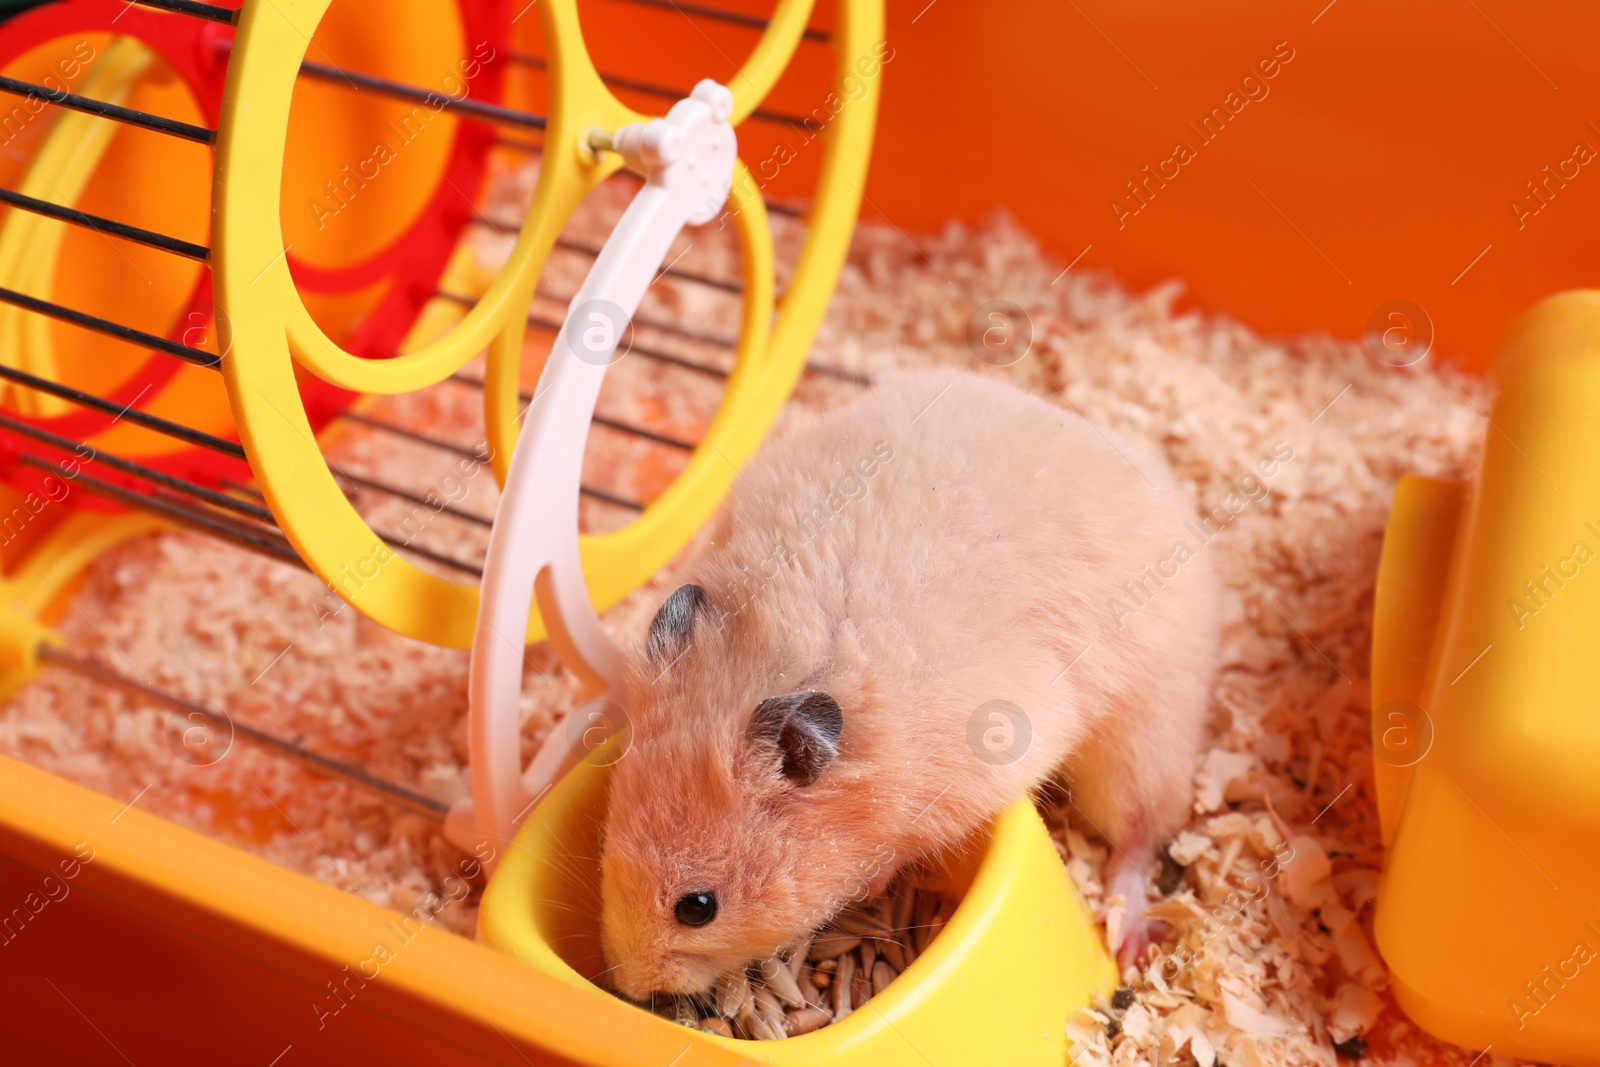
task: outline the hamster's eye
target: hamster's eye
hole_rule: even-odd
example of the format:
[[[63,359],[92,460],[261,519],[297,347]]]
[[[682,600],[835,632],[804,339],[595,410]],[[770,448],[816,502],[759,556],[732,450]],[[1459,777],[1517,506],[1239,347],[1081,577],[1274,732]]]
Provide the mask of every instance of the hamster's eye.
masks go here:
[[[717,902],[713,893],[702,891],[686,894],[675,904],[675,916],[681,924],[689,926],[701,926],[711,921],[717,913]]]

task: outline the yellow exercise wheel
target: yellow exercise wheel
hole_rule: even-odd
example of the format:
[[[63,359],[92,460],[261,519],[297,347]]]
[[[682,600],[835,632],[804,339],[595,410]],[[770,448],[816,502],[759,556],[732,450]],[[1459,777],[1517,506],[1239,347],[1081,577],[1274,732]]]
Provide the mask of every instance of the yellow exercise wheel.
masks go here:
[[[484,351],[485,456],[502,479],[515,442],[528,314],[543,268],[575,208],[623,165],[617,153],[592,148],[591,135],[648,118],[621,101],[590,59],[575,0],[546,0],[522,12],[526,20],[536,15],[546,54],[538,59],[546,91],[540,167],[531,205],[506,262],[463,316],[440,336],[418,336],[395,358],[368,359],[344,349],[322,329],[302,298],[286,260],[279,188],[265,177],[283,172],[285,139],[298,73],[331,0],[278,0],[243,5],[218,139],[216,226],[224,376],[246,454],[269,506],[296,551],[317,574],[359,610],[386,627],[430,643],[465,648],[471,641],[479,599],[476,584],[445,579],[395,554],[347,500],[325,459],[300,395],[305,375],[337,388],[375,396],[410,393],[444,382]],[[794,384],[840,268],[859,205],[876,109],[876,93],[868,93],[804,130],[816,140],[821,163],[798,258],[778,299],[773,241],[759,178],[743,163],[737,165],[724,222],[737,234],[742,299],[734,358],[720,407],[677,478],[629,524],[582,541],[585,578],[597,609],[612,605],[665,564],[709,517],[746,457],[755,449]],[[812,3],[784,0],[733,77],[734,124],[744,123],[760,108],[807,34]],[[831,43],[834,78],[860,81],[864,65],[881,56],[882,6],[849,0],[838,5]],[[526,637],[532,642],[545,634],[536,616]]]

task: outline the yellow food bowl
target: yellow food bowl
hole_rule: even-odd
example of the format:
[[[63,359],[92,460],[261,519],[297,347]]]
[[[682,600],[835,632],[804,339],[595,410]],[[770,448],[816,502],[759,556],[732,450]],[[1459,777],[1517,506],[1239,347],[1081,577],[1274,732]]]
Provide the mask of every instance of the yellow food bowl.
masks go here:
[[[942,932],[890,987],[843,1020],[815,1032],[776,1042],[737,1040],[686,1028],[619,1000],[589,980],[604,968],[599,939],[599,842],[610,779],[606,768],[584,763],[562,781],[526,822],[486,888],[480,913],[480,932],[489,943],[551,976],[587,991],[595,1000],[592,1017],[642,1016],[685,1041],[683,1064],[759,1063],[924,1067],[929,1062],[1061,1066],[1067,1054],[1066,1019],[1095,994],[1110,995],[1118,976],[1087,910],[1074,891],[1043,823],[1029,799],[1019,801],[995,820],[992,830],[949,864],[950,884],[966,887],[960,903]]]
[[[1600,1065],[1600,951],[1600,739],[1595,710],[1600,673],[1593,640],[1600,624],[1600,489],[1600,291],[1552,296],[1517,321],[1503,347],[1497,374],[1500,393],[1489,419],[1482,469],[1475,484],[1409,477],[1398,486],[1379,571],[1375,612],[1372,699],[1376,786],[1388,864],[1377,907],[1375,932],[1401,1007],[1426,1030],[1470,1048],[1570,1065]]]

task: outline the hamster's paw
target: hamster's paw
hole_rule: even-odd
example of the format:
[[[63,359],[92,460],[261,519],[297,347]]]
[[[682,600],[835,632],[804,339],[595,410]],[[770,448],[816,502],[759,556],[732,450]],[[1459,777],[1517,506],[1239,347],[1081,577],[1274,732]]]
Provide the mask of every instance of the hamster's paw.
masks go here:
[[[1148,917],[1141,912],[1124,917],[1121,929],[1121,940],[1115,954],[1119,968],[1133,967],[1141,970],[1146,962],[1146,955],[1149,948],[1162,942],[1171,932],[1171,927],[1165,923]]]
[[[1162,941],[1172,932],[1169,925],[1146,916],[1148,877],[1137,863],[1120,857],[1113,862],[1107,887],[1107,897],[1120,897],[1124,906],[1118,923],[1108,925],[1108,940],[1121,968],[1142,966],[1149,947]]]

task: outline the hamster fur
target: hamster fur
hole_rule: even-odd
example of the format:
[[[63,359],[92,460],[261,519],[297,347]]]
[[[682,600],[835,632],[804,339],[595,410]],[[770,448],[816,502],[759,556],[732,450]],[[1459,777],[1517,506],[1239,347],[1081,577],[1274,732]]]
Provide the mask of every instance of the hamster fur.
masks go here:
[[[1196,510],[1165,464],[1147,450],[1050,403],[996,381],[956,370],[886,374],[871,391],[762,449],[741,475],[719,513],[693,582],[667,599],[630,666],[631,748],[614,767],[601,855],[603,943],[613,985],[628,996],[704,991],[718,976],[801,941],[846,903],[882,890],[898,868],[953,846],[1060,769],[1066,771],[1075,807],[1118,852],[1114,882],[1136,917],[1144,905],[1144,870],[1185,819],[1218,645],[1219,586],[1208,555],[1186,528]],[[679,902],[698,893],[714,897],[714,917],[695,926],[680,920]]]

